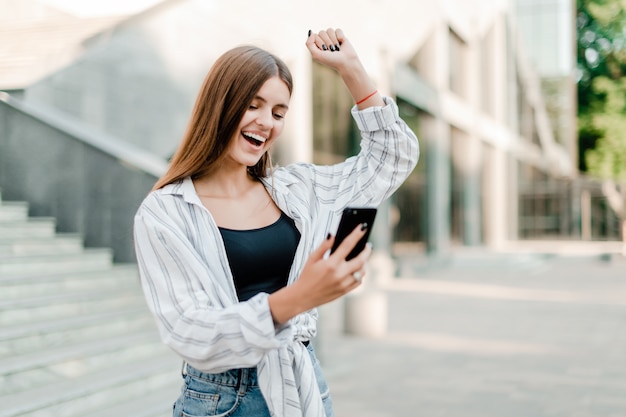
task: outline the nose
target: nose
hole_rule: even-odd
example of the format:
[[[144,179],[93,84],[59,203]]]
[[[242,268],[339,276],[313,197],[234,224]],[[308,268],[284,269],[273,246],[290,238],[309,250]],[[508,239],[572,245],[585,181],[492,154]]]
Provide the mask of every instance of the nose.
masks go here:
[[[265,111],[259,111],[257,117],[256,122],[259,126],[260,127],[264,128],[269,129],[272,127],[272,119],[273,121],[271,109],[267,111],[263,110]]]

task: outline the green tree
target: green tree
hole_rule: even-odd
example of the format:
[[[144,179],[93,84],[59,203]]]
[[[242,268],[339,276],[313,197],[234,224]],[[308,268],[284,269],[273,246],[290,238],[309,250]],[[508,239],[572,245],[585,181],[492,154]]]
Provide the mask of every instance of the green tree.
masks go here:
[[[626,74],[626,33],[624,29],[626,25],[626,0],[577,0],[577,34],[578,98],[580,169],[587,172],[586,159],[585,155],[586,151],[595,147],[596,141],[605,134],[594,122],[593,115],[603,111],[604,103],[606,96],[594,89],[594,80],[598,77],[606,77],[611,80],[618,80]]]
[[[594,78],[593,85],[593,91],[603,98],[600,108],[587,115],[593,128],[602,133],[593,148],[586,151],[586,164],[590,173],[600,178],[611,179],[621,182],[626,182],[626,77],[622,77],[616,80],[612,80],[604,76]]]
[[[603,189],[611,207],[622,220],[622,237],[624,241],[624,252],[626,256],[626,0],[577,0],[578,90],[578,108],[580,169],[595,177],[605,179]]]

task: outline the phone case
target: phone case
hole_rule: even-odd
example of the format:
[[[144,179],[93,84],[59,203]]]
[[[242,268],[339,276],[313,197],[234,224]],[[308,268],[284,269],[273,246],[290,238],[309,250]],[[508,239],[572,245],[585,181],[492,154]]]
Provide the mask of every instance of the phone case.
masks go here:
[[[331,254],[335,251],[347,236],[358,226],[364,223],[368,225],[366,232],[346,258],[347,261],[357,256],[364,249],[373,226],[377,211],[377,208],[353,207],[348,207],[343,210],[339,225],[335,237],[334,243],[331,249]]]

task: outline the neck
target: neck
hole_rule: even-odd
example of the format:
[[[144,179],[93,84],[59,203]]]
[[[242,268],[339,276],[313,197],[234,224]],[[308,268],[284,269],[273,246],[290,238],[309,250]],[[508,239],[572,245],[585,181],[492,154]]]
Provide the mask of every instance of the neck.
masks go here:
[[[220,198],[236,198],[243,195],[249,191],[258,181],[250,177],[245,166],[229,167],[223,165],[208,174],[194,181],[197,193],[201,196]]]

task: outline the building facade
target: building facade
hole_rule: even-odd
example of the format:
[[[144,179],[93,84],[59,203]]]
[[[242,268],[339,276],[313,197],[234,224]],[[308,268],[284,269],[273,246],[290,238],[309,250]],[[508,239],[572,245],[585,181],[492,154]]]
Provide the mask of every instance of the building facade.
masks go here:
[[[349,112],[353,101],[335,73],[314,63],[304,45],[307,31],[341,26],[350,38],[380,91],[397,99],[402,115],[420,138],[421,156],[418,167],[394,197],[381,210],[374,234],[376,248],[398,255],[407,250],[426,252],[433,256],[445,256],[456,246],[484,246],[498,249],[508,241],[543,233],[560,233],[570,220],[550,214],[559,208],[528,211],[519,196],[527,184],[539,180],[564,180],[576,177],[576,165],[571,140],[574,113],[563,113],[555,126],[542,86],[542,81],[519,31],[519,6],[508,0],[379,1],[375,0],[335,2],[322,0],[305,10],[295,2],[272,0],[263,3],[246,1],[169,0],[98,33],[83,44],[85,53],[66,67],[23,87],[24,100],[37,106],[50,106],[166,160],[171,155],[183,133],[198,89],[211,63],[228,48],[248,42],[266,48],[285,60],[295,76],[295,89],[285,131],[275,150],[275,160],[282,165],[298,160],[325,164],[339,161],[357,150],[358,140]],[[568,42],[575,38],[572,27],[560,41]],[[570,79],[563,79],[564,90],[573,89]]]

